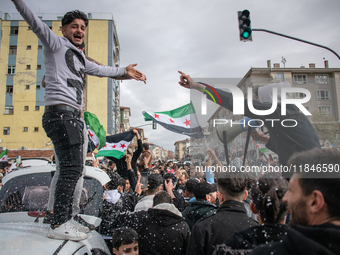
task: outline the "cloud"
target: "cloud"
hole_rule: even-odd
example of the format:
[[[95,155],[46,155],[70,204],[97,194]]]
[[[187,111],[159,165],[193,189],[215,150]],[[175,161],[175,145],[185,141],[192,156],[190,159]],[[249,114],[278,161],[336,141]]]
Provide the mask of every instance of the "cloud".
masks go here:
[[[147,85],[134,81],[126,81],[121,84],[121,105],[130,107],[132,113],[130,125],[135,126],[145,124],[141,112],[145,110],[152,111],[162,111],[174,109],[189,102],[190,98],[190,92],[178,85],[179,76],[177,71],[181,70],[189,74],[193,77],[216,78],[242,78],[251,67],[266,67],[266,61],[270,60],[274,63],[280,63],[282,55],[287,59],[286,67],[298,67],[303,63],[306,67],[310,63],[315,63],[317,67],[323,67],[323,57],[329,60],[330,67],[339,67],[339,61],[331,52],[312,46],[277,36],[261,32],[253,32],[253,42],[244,43],[239,41],[237,17],[237,10],[250,9],[253,28],[262,28],[294,36],[330,47],[340,53],[338,26],[338,11],[340,7],[340,1],[322,0],[303,0],[297,1],[259,0],[255,1],[245,0],[234,1],[216,0],[209,1],[203,0],[166,0],[162,1],[148,0],[103,0],[99,1],[83,0],[82,2],[65,0],[43,2],[36,0],[25,0],[29,7],[37,14],[41,5],[41,12],[48,13],[64,13],[70,10],[79,9],[87,13],[92,12],[107,12],[112,13],[118,28],[118,35],[121,47],[121,66],[125,66],[131,63],[138,63],[137,68],[146,74],[148,78]],[[184,140],[186,136],[174,134],[160,127],[153,131],[151,126],[145,126],[144,130],[150,142],[174,150],[173,144],[177,140]],[[0,2],[0,9],[4,12],[16,12],[12,1],[6,0]]]

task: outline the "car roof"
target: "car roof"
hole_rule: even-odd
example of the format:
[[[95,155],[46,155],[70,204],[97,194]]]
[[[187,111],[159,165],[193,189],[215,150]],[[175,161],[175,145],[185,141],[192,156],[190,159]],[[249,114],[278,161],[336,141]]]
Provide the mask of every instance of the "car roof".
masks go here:
[[[2,178],[2,183],[4,184],[9,180],[15,177],[29,174],[38,173],[44,173],[56,171],[56,165],[52,164],[53,165],[49,164],[48,165],[40,166],[30,166],[20,169],[12,171],[5,175],[3,179]],[[111,180],[110,179],[108,175],[102,170],[101,169],[88,166],[85,166],[86,170],[85,176],[96,179],[103,185],[104,185]]]
[[[89,253],[89,249],[100,247],[107,255],[109,251],[105,246],[105,242],[95,230],[87,234],[89,238],[78,242],[63,240],[51,239],[47,237],[48,231],[51,225],[42,223],[28,222],[13,222],[9,223],[0,223],[0,240],[1,254],[12,255],[26,255],[65,254],[80,254],[76,252],[83,248]],[[85,254],[87,253],[80,253]]]

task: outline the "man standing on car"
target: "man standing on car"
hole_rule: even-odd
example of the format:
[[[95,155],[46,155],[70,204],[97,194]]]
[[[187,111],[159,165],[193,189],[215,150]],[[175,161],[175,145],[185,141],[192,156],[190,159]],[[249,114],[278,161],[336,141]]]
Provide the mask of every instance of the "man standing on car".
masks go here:
[[[54,219],[48,234],[49,238],[79,241],[87,238],[81,227],[72,217],[72,201],[78,179],[83,177],[85,158],[83,153],[86,149],[85,139],[86,133],[84,121],[80,117],[83,101],[83,86],[85,74],[93,75],[101,77],[115,77],[119,79],[133,79],[145,81],[146,77],[134,68],[136,64],[125,67],[118,67],[100,66],[87,60],[83,52],[77,48],[84,42],[88,20],[85,14],[79,11],[74,11],[66,13],[62,20],[62,33],[64,37],[59,37],[27,7],[23,0],[12,0],[19,12],[43,44],[45,57],[44,61],[46,69],[45,80],[46,85],[45,96],[45,112],[43,116],[43,127],[47,135],[53,141],[57,162],[58,179],[56,183],[54,207],[53,212]]]

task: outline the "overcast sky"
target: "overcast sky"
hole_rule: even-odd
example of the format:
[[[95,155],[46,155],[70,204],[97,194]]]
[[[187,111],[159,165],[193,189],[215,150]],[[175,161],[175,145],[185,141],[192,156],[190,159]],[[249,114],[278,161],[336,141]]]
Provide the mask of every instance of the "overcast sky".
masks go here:
[[[283,55],[287,59],[286,67],[299,67],[313,62],[318,67],[323,68],[323,58],[329,61],[329,67],[340,67],[340,62],[335,55],[326,50],[284,38],[260,32],[253,32],[253,42],[239,42],[237,11],[248,9],[251,14],[252,28],[262,28],[286,34],[327,46],[340,53],[339,13],[340,1],[336,0],[255,0],[161,0],[85,0],[81,1],[59,0],[26,0],[27,5],[37,14],[41,7],[41,13],[64,13],[70,10],[79,9],[85,12],[111,12],[118,27],[118,33],[121,49],[121,67],[133,63],[138,63],[137,68],[147,75],[147,85],[134,81],[123,82],[121,86],[121,106],[130,107],[132,115],[130,121],[132,127],[145,124],[141,111],[167,111],[186,104],[190,101],[190,92],[178,85],[179,76],[177,71],[182,70],[193,77],[208,78],[242,78],[251,67],[266,67],[267,59],[279,64]],[[186,136],[175,134],[159,126],[154,130],[147,125],[144,129],[148,141],[174,151],[173,142],[186,139]],[[10,0],[0,0],[0,12],[16,13],[16,9]],[[206,122],[200,124],[206,127]]]

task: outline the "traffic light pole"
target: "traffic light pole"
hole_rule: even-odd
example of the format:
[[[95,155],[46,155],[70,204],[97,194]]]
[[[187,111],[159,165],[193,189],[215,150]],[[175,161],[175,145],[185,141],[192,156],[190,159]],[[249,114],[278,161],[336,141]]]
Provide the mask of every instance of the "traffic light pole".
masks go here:
[[[256,31],[265,32],[273,34],[284,37],[298,41],[312,45],[322,48],[323,48],[330,51],[337,56],[340,61],[340,56],[333,50],[328,47],[318,44],[311,42],[298,38],[290,36],[283,34],[268,30],[264,29],[257,29],[255,28],[251,30],[254,31]]]

